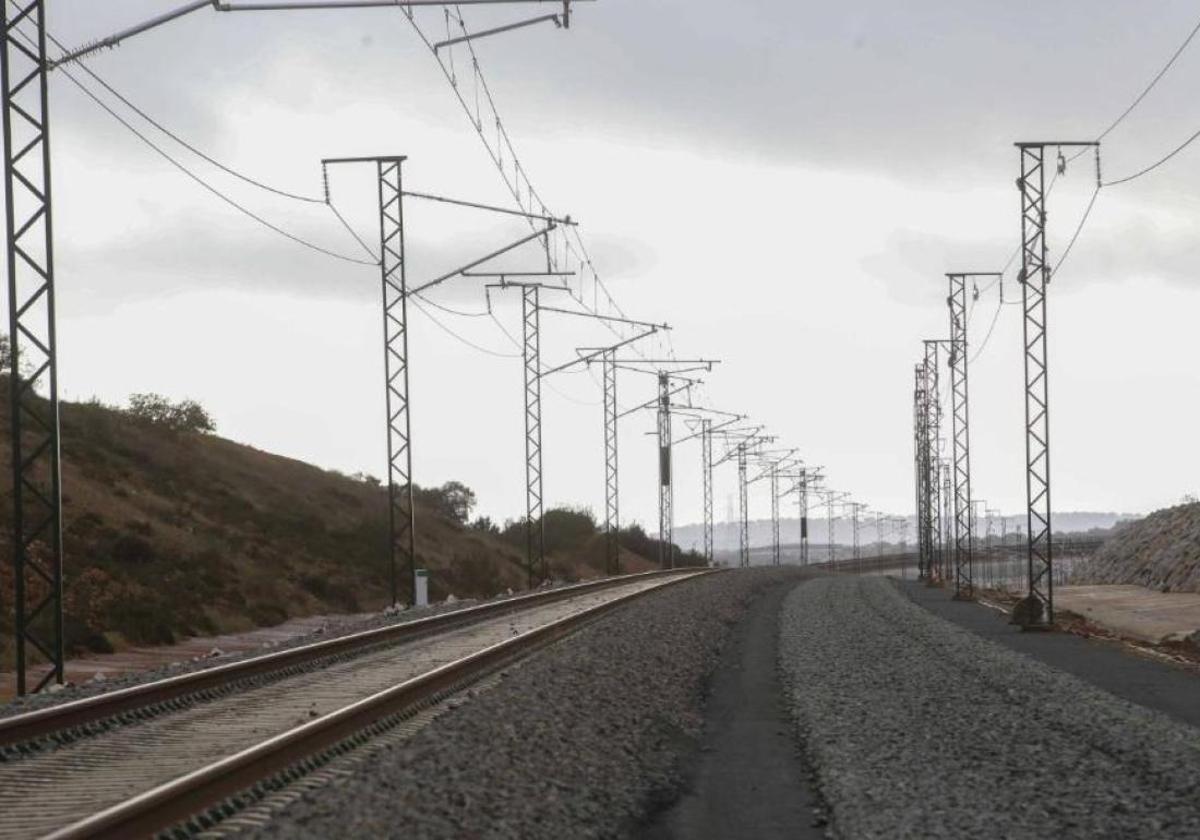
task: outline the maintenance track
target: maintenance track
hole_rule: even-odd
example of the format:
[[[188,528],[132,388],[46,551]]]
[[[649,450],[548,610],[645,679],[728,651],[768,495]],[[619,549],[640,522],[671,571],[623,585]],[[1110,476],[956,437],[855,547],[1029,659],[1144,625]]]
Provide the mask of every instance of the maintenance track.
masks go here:
[[[797,587],[784,603],[780,662],[787,673],[797,729],[811,757],[836,836],[862,838],[961,838],[1054,837],[1189,838],[1200,836],[1200,729],[1134,703],[1059,669],[941,619],[907,599],[894,582],[885,579],[827,578]],[[1051,636],[1043,635],[1027,643],[1055,646]]]
[[[1163,713],[1194,726],[1200,726],[1200,674],[1194,666],[1187,666],[1164,659],[1155,659],[1131,650],[1121,642],[1086,638],[1062,632],[1027,632],[1008,623],[1006,614],[978,603],[953,600],[950,590],[908,581],[899,583],[902,592],[911,600],[939,617],[990,641],[1031,657],[1079,678],[1126,700]]]

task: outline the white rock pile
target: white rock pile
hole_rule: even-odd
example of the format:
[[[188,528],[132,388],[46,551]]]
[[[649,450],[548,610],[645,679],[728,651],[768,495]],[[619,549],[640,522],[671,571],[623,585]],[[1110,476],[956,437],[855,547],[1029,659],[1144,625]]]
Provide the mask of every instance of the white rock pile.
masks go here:
[[[1157,511],[1142,519],[1119,526],[1094,557],[1076,564],[1069,582],[1081,584],[1137,584],[1162,591],[1181,592],[1200,592],[1200,503],[1190,503]]]

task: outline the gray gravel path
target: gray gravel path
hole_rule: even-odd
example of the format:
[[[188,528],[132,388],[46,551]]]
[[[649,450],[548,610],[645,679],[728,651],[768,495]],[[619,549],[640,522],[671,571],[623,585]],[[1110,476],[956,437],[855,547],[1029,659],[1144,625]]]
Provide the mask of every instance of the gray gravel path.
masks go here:
[[[913,605],[883,579],[825,578],[800,586],[788,597],[781,620],[780,656],[799,732],[817,772],[819,788],[831,809],[834,835],[849,838],[943,837],[950,838],[1192,838],[1200,836],[1200,730],[1130,703],[1025,656],[986,641]]]
[[[258,836],[283,837],[560,838],[627,837],[650,815],[674,801],[682,788],[685,759],[699,743],[706,680],[718,661],[731,627],[757,593],[798,571],[761,569],[722,573],[674,585],[628,605],[513,669],[494,688],[479,693],[400,744],[380,750],[355,767],[352,776],[305,796],[279,814]]]
[[[693,760],[691,784],[685,796],[638,836],[644,840],[824,840],[824,813],[810,788],[811,770],[801,761],[779,677],[778,636],[783,601],[796,584],[792,579],[770,588],[750,606],[738,624],[712,678],[705,706],[705,731],[700,754]]]

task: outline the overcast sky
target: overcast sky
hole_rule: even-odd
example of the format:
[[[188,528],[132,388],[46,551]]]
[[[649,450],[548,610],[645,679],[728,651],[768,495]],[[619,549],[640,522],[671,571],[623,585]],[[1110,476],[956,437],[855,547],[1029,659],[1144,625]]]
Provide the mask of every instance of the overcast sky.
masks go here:
[[[1016,140],[1094,138],[1130,103],[1196,24],[1196,5],[1182,2],[795,2],[791,0],[601,0],[579,5],[570,30],[536,26],[479,43],[480,61],[531,179],[555,212],[574,216],[612,293],[631,317],[670,322],[677,353],[721,358],[700,396],[715,407],[750,414],[860,500],[895,514],[912,511],[912,373],[923,339],[947,334],[946,270],[999,270],[1019,241]],[[339,470],[385,474],[378,270],[312,252],[254,224],[177,171],[56,74],[52,86],[62,385],[66,396],[119,402],[136,390],[200,399],[230,438]],[[487,202],[505,202],[504,187],[434,60],[397,10],[268,14],[198,12],[96,57],[88,65],[145,111],[215,158],[289,191],[320,195],[320,157],[404,153],[409,187]],[[1088,225],[1050,292],[1054,507],[1148,512],[1200,488],[1200,455],[1192,444],[1200,385],[1196,229],[1200,145],[1148,177],[1102,191]],[[411,345],[415,471],[421,485],[458,478],[477,490],[482,511],[501,519],[524,511],[520,360],[476,352],[415,312]],[[969,338],[977,348],[1000,312],[970,376],[975,496],[1014,514],[1024,503],[1019,306],[1000,309],[995,288],[976,303]],[[547,502],[603,508],[602,418],[596,379],[585,371],[548,382],[544,398]],[[1200,125],[1200,45],[1195,46],[1103,144],[1105,179],[1136,171],[1181,142]],[[411,279],[422,280],[522,234],[522,222],[410,202],[406,209]],[[340,253],[365,256],[325,207],[280,199],[232,180],[166,142],[203,177],[272,222]],[[79,44],[178,5],[179,0],[50,0],[49,27],[62,42]],[[655,522],[653,416],[628,418],[621,432],[623,518]],[[1094,188],[1093,164],[1082,157],[1053,192],[1049,212],[1052,258],[1061,252]],[[369,244],[378,236],[369,172],[346,169],[333,175],[334,199]],[[677,521],[699,520],[698,448],[692,442],[677,450]],[[547,364],[608,333],[547,315],[543,347]],[[516,352],[491,319],[437,315],[466,339],[502,355]],[[478,281],[455,280],[438,291],[438,302],[475,313],[485,305]],[[474,28],[540,13],[536,7],[464,11]],[[654,381],[630,374],[619,383],[625,405],[650,398]],[[737,477],[729,465],[717,471],[717,515],[727,511]],[[516,335],[520,317],[512,295],[497,297],[497,316]],[[751,497],[755,519],[770,512],[761,488]],[[423,13],[427,28],[445,33],[436,11]],[[1011,272],[1003,288],[1010,301],[1020,292]],[[473,95],[460,51],[464,95]]]

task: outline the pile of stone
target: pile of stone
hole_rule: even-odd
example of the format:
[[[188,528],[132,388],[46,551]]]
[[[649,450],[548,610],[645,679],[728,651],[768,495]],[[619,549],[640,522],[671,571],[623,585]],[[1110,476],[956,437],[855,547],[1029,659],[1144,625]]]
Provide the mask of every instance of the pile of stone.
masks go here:
[[[1119,526],[1093,558],[1077,564],[1072,572],[1069,582],[1083,584],[1136,584],[1166,592],[1200,592],[1200,503],[1189,503],[1157,511],[1142,519]]]

